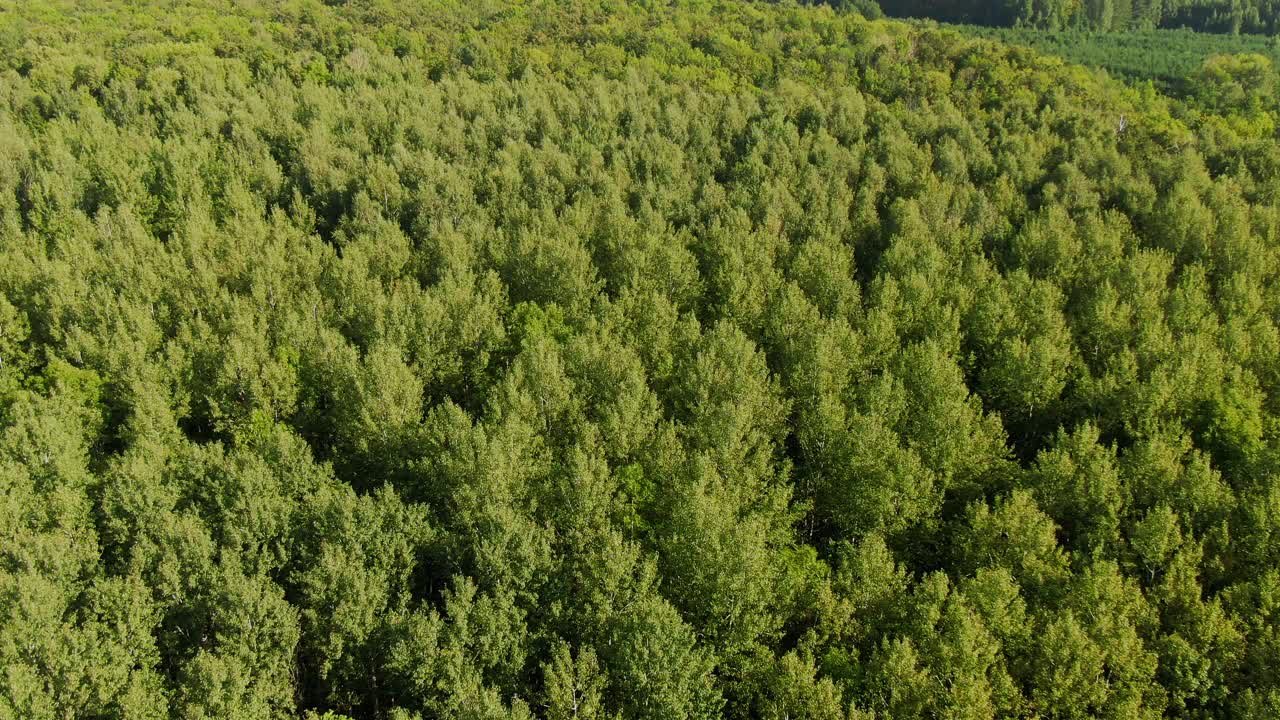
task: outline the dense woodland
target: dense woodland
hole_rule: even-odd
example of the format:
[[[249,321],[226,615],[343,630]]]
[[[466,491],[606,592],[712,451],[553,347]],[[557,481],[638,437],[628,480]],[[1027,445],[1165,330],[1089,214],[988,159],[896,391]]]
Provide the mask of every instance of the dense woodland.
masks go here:
[[[1098,31],[1149,30],[1159,28],[1181,28],[1210,33],[1250,34],[1273,35],[1280,31],[1280,0],[878,0],[810,0],[814,2],[827,2],[837,7],[857,9],[865,14],[875,14],[880,11],[893,16],[927,18],[948,22],[1004,27],[1027,27],[1054,30],[1071,28]]]
[[[712,0],[649,1],[247,0],[0,0],[0,718],[493,718],[1032,719],[1276,718],[1280,713],[1280,171],[1273,80],[1256,56],[1214,58],[1185,102],[1020,48],[827,8]]]

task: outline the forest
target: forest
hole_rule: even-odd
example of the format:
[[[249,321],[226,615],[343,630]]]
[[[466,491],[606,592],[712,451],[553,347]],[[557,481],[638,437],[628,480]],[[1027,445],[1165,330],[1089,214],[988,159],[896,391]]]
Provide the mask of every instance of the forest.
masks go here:
[[[1160,28],[1182,28],[1209,33],[1273,35],[1280,31],[1280,0],[995,0],[867,0],[812,0],[874,13],[878,10],[895,17],[933,18],[940,21],[1002,27],[1025,27],[1052,30],[1070,29],[1100,31],[1150,30]]]
[[[1263,57],[1266,70],[1262,75],[1273,75],[1276,62],[1280,60],[1280,41],[1276,36],[1207,34],[1183,29],[1115,32],[1099,32],[1087,30],[1043,30],[1025,27],[1010,28],[969,25],[949,26],[965,34],[1030,47],[1039,52],[1061,57],[1071,62],[1104,69],[1115,76],[1138,82],[1153,82],[1163,93],[1186,99],[1205,87],[1200,76],[1206,62],[1217,56],[1238,55],[1254,55]],[[1267,87],[1275,88],[1275,77],[1264,77],[1257,87],[1268,95]]]
[[[609,720],[1179,719],[1268,720],[1280,716],[1280,148],[1275,74],[1265,54],[1215,55],[1194,69],[1178,97],[1028,49],[939,27],[797,4],[717,0],[0,0],[0,719]]]

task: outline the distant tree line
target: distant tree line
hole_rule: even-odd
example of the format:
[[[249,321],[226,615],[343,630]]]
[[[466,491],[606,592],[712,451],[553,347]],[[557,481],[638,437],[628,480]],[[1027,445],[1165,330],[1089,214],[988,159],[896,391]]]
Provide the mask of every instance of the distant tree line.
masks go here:
[[[1164,91],[1186,98],[1197,94],[1197,75],[1215,57],[1230,55],[1251,55],[1263,57],[1273,70],[1280,57],[1280,46],[1275,39],[1254,35],[1224,35],[1201,33],[1188,30],[1133,30],[1122,32],[1099,32],[1091,30],[1069,30],[1051,31],[1025,27],[1011,28],[965,25],[952,27],[966,34],[1030,47],[1040,52],[1061,57],[1071,62],[1106,69],[1109,73],[1138,81],[1153,81]]]
[[[991,2],[984,0],[879,0],[879,8],[889,16],[930,18],[945,22],[1004,27],[1031,27],[1050,30],[1081,29],[1100,31],[1148,30],[1159,28],[1185,28],[1208,33],[1245,33],[1275,35],[1280,28],[1280,0],[998,0]],[[835,5],[855,9],[866,9],[868,0],[857,2],[838,0]]]

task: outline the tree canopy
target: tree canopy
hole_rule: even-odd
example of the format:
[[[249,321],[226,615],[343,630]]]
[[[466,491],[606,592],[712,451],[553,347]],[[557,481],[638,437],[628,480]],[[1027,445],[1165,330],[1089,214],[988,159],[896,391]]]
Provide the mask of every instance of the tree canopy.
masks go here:
[[[1181,100],[1024,49],[943,29],[788,3],[565,1],[318,0],[0,0],[0,718],[610,719],[1275,718],[1280,712],[1280,152],[1268,58],[1230,56],[1204,63]]]

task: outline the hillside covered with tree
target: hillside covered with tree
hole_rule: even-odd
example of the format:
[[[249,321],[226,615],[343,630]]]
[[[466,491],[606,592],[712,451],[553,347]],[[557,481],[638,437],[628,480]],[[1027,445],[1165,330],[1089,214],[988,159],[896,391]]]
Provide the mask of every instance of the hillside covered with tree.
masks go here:
[[[1266,719],[1280,716],[1280,162],[1274,95],[1246,56],[1206,69],[1198,99],[1176,101],[1034,52],[938,29],[816,8],[725,0],[648,1],[249,0],[0,0],[0,718],[648,719]]]

